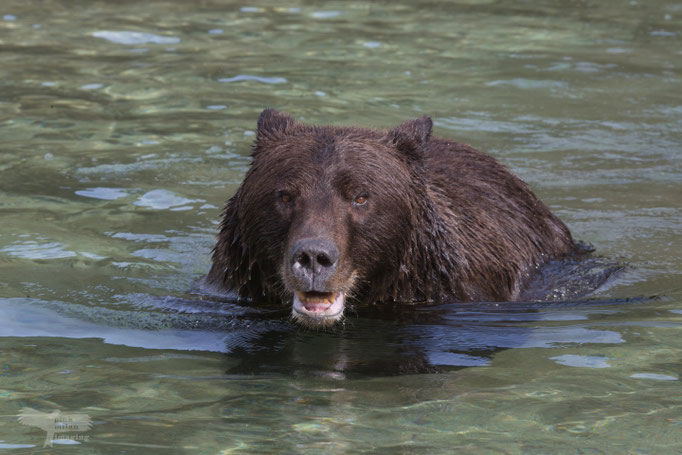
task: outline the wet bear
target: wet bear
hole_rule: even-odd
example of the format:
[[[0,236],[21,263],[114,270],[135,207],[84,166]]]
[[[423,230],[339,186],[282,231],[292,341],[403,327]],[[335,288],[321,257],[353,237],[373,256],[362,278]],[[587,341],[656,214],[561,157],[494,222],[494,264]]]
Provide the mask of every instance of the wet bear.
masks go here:
[[[308,325],[326,325],[343,318],[344,307],[382,302],[475,301],[511,301],[518,299],[534,270],[545,261],[577,252],[569,230],[531,191],[527,185],[490,156],[464,144],[431,136],[432,122],[428,117],[409,120],[390,130],[302,124],[285,113],[265,109],[258,119],[252,165],[238,190],[225,207],[207,283],[223,291],[232,290],[255,303],[280,302],[291,305],[294,319]]]

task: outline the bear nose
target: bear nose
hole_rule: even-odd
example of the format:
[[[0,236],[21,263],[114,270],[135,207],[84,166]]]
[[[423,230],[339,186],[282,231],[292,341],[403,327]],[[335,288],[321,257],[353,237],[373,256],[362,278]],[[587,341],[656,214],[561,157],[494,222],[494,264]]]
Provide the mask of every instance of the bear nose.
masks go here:
[[[317,291],[324,292],[328,290],[325,287],[328,279],[331,277],[336,269],[339,257],[339,252],[335,244],[331,240],[315,238],[308,238],[299,240],[295,243],[291,251],[291,267],[293,274],[299,281],[303,288],[299,291]]]

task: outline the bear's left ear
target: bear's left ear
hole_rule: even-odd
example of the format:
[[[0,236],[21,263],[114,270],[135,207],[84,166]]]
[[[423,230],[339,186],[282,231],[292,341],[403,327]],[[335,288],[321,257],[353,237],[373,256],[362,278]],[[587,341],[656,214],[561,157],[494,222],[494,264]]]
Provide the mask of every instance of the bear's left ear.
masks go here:
[[[402,123],[395,128],[389,131],[388,136],[389,140],[400,150],[406,153],[413,159],[420,159],[422,150],[429,138],[431,134],[433,122],[427,115],[420,118],[408,120]]]

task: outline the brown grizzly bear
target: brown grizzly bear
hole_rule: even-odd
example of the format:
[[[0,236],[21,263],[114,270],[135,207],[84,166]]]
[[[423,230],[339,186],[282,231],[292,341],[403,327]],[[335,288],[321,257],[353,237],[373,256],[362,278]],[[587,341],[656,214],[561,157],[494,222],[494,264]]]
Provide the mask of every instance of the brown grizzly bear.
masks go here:
[[[259,116],[252,164],[239,189],[225,207],[207,283],[221,290],[232,290],[254,302],[292,302],[292,317],[307,325],[325,325],[340,319],[347,301],[356,304],[393,301],[508,301],[517,299],[533,271],[546,260],[572,254],[577,250],[567,227],[533,194],[527,185],[490,156],[464,144],[431,136],[432,120],[427,117],[407,121],[390,130],[300,124],[287,114],[267,109]]]

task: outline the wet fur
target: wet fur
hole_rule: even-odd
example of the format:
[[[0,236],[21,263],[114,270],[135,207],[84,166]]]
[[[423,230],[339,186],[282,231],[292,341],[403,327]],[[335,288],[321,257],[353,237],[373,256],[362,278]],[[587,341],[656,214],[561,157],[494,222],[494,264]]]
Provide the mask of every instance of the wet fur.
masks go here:
[[[318,178],[319,169],[340,179],[354,179],[371,188],[372,203],[377,206],[370,220],[347,215],[338,202],[343,196],[326,194],[335,182],[322,182],[318,193],[308,188],[310,204],[319,206],[319,210],[310,209],[308,224],[328,233],[343,248],[340,266],[350,270],[345,283],[334,283],[345,289],[354,303],[372,303],[382,301],[428,301],[448,298],[463,301],[507,301],[517,299],[535,268],[547,260],[575,253],[576,247],[567,228],[531,191],[527,185],[490,156],[463,144],[431,136],[431,120],[426,117],[405,122],[390,131],[351,127],[303,125],[286,115],[269,110],[260,115],[253,153],[253,163],[240,187],[225,207],[207,282],[218,289],[237,291],[240,296],[262,303],[290,302],[292,295],[283,260],[294,237],[299,236],[295,224],[272,204],[280,182],[308,182]]]

